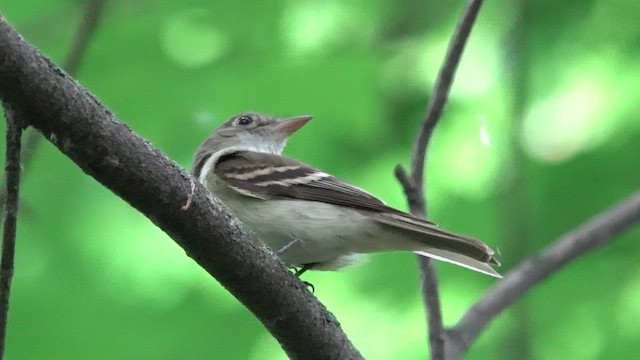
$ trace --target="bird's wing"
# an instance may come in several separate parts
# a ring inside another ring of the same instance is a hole
[[[452,263],[490,275],[500,277],[490,265],[499,265],[492,249],[480,241],[440,229],[433,223],[389,207],[383,202],[367,192],[319,170],[294,160],[271,154],[242,151],[222,156],[214,168],[215,174],[232,188],[242,195],[263,199],[294,199],[321,202],[374,212],[373,219],[384,226],[390,226],[405,232],[406,236],[416,239],[417,248],[412,249],[416,253]]]
[[[244,195],[265,199],[294,199],[321,202],[375,212],[381,212],[402,213],[389,207],[381,200],[361,189],[326,173],[297,161],[273,154],[241,151],[221,157],[215,167],[214,173],[232,188]]]

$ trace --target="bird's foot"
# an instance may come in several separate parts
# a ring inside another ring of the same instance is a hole
[[[311,293],[315,293],[315,288],[313,284],[309,282],[305,281],[302,281],[309,290]]]
[[[308,263],[310,264],[305,264],[303,265],[299,268],[295,269],[294,274],[296,276],[299,278],[303,274],[307,271],[313,268],[316,264],[317,263]],[[302,280],[301,280],[310,290],[313,294],[315,291],[315,287],[309,282]]]

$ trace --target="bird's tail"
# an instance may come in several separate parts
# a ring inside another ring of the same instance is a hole
[[[408,249],[417,254],[451,263],[495,277],[503,277],[492,268],[501,264],[495,258],[495,252],[487,245],[477,240],[440,229],[433,223],[402,213],[381,214],[376,220],[380,223],[405,231],[407,238],[414,240],[415,248]]]
[[[502,276],[491,266],[487,263],[482,262],[454,252],[432,248],[425,251],[414,251],[416,254],[451,263],[469,269],[491,276],[498,278],[502,278]]]

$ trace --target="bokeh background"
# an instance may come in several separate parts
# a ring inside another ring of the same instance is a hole
[[[214,128],[234,114],[253,110],[285,117],[311,113],[316,118],[290,141],[287,154],[359,185],[398,208],[407,209],[403,193],[392,173],[396,163],[409,164],[413,141],[451,35],[465,3],[459,0],[332,0],[228,1],[110,0],[76,77],[125,123],[187,168],[195,150]],[[640,7],[636,0],[580,1],[486,1],[467,48],[444,117],[436,131],[426,167],[430,218],[444,227],[485,240],[500,250],[504,273],[563,234],[638,189],[640,174]],[[24,174],[16,264],[8,337],[7,359],[283,359],[285,354],[258,321],[152,223],[80,170],[50,144],[42,142]],[[467,359],[598,359],[627,357],[640,347],[640,231],[634,229],[602,250],[586,256],[544,282],[497,319],[472,348]],[[304,277],[315,285],[317,297],[333,311],[356,346],[370,359],[424,359],[427,350],[425,321],[415,257],[410,254],[380,254],[364,264],[336,273],[310,273]],[[60,65],[65,58],[84,10],[83,0],[4,0],[0,10],[25,37]],[[439,266],[445,324],[454,325],[466,310],[497,282],[493,279],[445,264]]]

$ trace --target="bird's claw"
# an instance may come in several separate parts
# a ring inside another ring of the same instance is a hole
[[[314,285],[309,282],[306,281],[302,281],[305,286],[309,289],[311,293],[315,293],[315,289]]]
[[[299,278],[303,274],[308,270],[311,269],[314,264],[306,264],[298,268],[297,267],[293,267],[294,271],[294,275]],[[313,293],[315,292],[315,288],[314,285],[309,282],[302,280],[301,280],[304,285]]]

